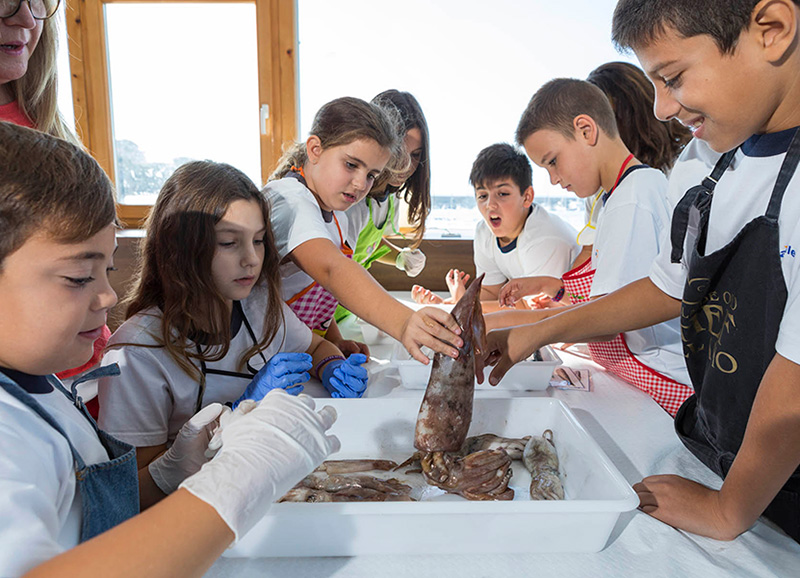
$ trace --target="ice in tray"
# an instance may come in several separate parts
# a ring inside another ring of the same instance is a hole
[[[510,369],[497,386],[491,386],[487,381],[492,368],[488,366],[484,372],[484,380],[482,384],[475,383],[477,389],[492,389],[526,391],[543,390],[547,389],[554,369],[563,363],[560,358],[552,347],[546,345],[533,354],[530,358],[516,364]],[[432,365],[425,365],[411,358],[403,346],[399,344],[394,348],[391,361],[398,368],[402,386],[408,389],[425,389],[428,382]],[[423,347],[424,352],[432,358],[433,352]]]
[[[225,555],[233,557],[284,557],[419,554],[543,552],[592,552],[602,550],[620,514],[638,507],[638,499],[634,491],[565,404],[551,398],[476,398],[469,436],[490,433],[508,437],[539,435],[547,428],[553,432],[566,499],[553,501],[531,501],[528,492],[530,477],[520,462],[515,462],[510,486],[516,491],[514,501],[470,501],[432,489],[414,488],[418,502],[321,503],[275,503],[267,515]],[[415,423],[422,396],[390,399],[326,400],[339,414],[331,431],[340,438],[342,450],[330,459],[391,459],[400,463],[412,454]],[[406,480],[403,470],[394,474]]]

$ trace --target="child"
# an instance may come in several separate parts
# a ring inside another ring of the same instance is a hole
[[[388,89],[373,98],[372,102],[382,107],[396,110],[402,120],[405,155],[397,157],[404,162],[398,167],[386,168],[365,199],[346,213],[352,225],[359,233],[354,252],[353,259],[368,269],[376,262],[393,265],[411,277],[416,277],[424,268],[427,259],[418,247],[424,234],[426,221],[431,206],[430,185],[429,142],[427,123],[419,103],[411,93]],[[399,249],[385,240],[384,236],[398,234],[399,202],[401,195],[408,206],[407,221],[415,227],[412,245]],[[339,304],[334,318],[338,324],[351,313]]]
[[[0,8],[0,45],[19,47],[12,51],[6,51],[0,58],[0,120],[41,130],[79,145],[78,140],[60,116],[57,106],[57,69],[56,65],[57,41],[57,21],[51,17],[56,13],[59,2],[49,1],[33,3],[20,2],[5,15]],[[59,378],[65,379],[79,375],[98,363],[102,356],[102,351],[110,336],[109,328],[105,326],[95,342],[94,355],[83,366],[59,372]],[[27,40],[26,45],[22,45],[23,40]]]
[[[666,178],[662,173],[639,162],[620,139],[611,107],[602,91],[585,81],[570,79],[557,79],[547,83],[534,95],[523,114],[517,129],[517,141],[523,145],[534,163],[547,169],[551,180],[582,198],[590,196],[601,187],[605,192],[599,201],[603,206],[598,222],[591,261],[567,273],[554,286],[549,279],[540,287],[557,302],[567,293],[573,302],[600,297],[646,275],[660,248],[660,239],[669,222],[669,211],[666,197]],[[681,349],[678,322],[670,322],[621,334],[609,342],[590,343],[589,348],[594,361],[646,392],[672,415],[692,392]],[[503,291],[506,297],[535,291],[538,279],[516,280],[520,287],[506,287]],[[522,319],[506,319],[503,325],[516,324]]]
[[[632,47],[656,89],[656,115],[663,120],[677,118],[716,151],[727,151],[701,187],[691,188],[675,209],[672,222],[672,244],[663,248],[649,276],[599,300],[533,325],[490,334],[490,347],[500,359],[490,379],[495,384],[514,360],[523,359],[542,344],[558,340],[580,340],[648,325],[681,315],[685,356],[696,392],[681,408],[675,420],[676,430],[688,449],[725,480],[719,491],[673,475],[652,476],[635,485],[642,510],[671,525],[699,534],[729,541],[750,527],[762,513],[796,540],[800,540],[800,408],[795,386],[800,380],[800,356],[797,344],[798,262],[794,248],[800,245],[800,196],[794,176],[800,154],[800,102],[798,36],[800,6],[791,0],[718,2],[690,0],[666,3],[655,0],[622,0],[614,15],[613,36],[619,47]],[[699,147],[691,143],[682,154],[671,175],[671,181],[682,174],[684,161],[696,172]]]
[[[285,154],[264,191],[271,205],[271,220],[281,261],[284,299],[301,320],[314,330],[324,334],[343,351],[366,350],[363,344],[344,343],[332,317],[339,301],[352,312],[402,342],[414,358],[424,363],[430,362],[420,349],[423,344],[436,351],[455,357],[458,353],[450,344],[458,346],[460,329],[448,313],[432,307],[414,312],[393,298],[359,265],[352,260],[355,235],[347,225],[343,212],[353,207],[365,197],[393,154],[403,148],[394,123],[387,110],[356,98],[344,97],[325,104],[316,114],[308,141],[296,145]]]
[[[134,449],[98,430],[79,399],[75,401],[51,373],[84,363],[92,354],[92,343],[117,299],[108,281],[115,247],[115,207],[111,184],[94,159],[74,145],[43,133],[0,122],[0,211],[3,235],[0,247],[0,481],[0,576],[19,576],[35,567],[37,576],[194,576],[202,574],[234,539],[238,538],[263,516],[270,504],[338,447],[338,440],[324,434],[336,417],[330,407],[315,414],[310,397],[294,398],[282,392],[270,393],[256,409],[223,414],[220,452],[178,491],[139,516]],[[205,426],[193,432],[187,427],[180,436],[194,452],[172,454],[173,464],[204,454],[208,440]]]
[[[528,159],[512,146],[504,143],[492,145],[482,150],[474,161],[470,176],[470,184],[475,188],[476,204],[483,218],[476,227],[473,248],[477,275],[486,274],[481,292],[484,312],[498,311],[498,293],[508,280],[529,276],[548,276],[558,279],[568,270],[579,249],[576,243],[576,232],[557,216],[549,214],[544,208],[534,203],[531,169]],[[451,270],[447,276],[448,286],[452,288],[450,302],[455,303],[463,295],[468,276],[459,271]],[[419,302],[435,302],[431,293],[416,285],[412,290],[412,296]]]
[[[201,161],[184,164],[166,181],[149,216],[139,276],[127,301],[126,320],[113,335],[103,363],[119,363],[122,376],[99,379],[100,428],[136,447],[143,509],[173,491],[178,484],[168,479],[151,462],[173,444],[182,425],[208,404],[234,402],[244,396],[259,401],[269,389],[278,387],[297,395],[312,371],[334,397],[361,397],[368,381],[363,356],[352,356],[348,363],[335,346],[309,330],[281,300],[278,258],[269,228],[269,210],[257,187],[240,171],[226,164]]]

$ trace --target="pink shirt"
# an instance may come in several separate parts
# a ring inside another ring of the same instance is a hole
[[[14,124],[31,128],[35,128],[30,119],[22,112],[16,101],[11,101],[13,102],[4,105],[0,105],[0,121],[6,121]]]

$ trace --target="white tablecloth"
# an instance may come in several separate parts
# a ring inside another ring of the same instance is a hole
[[[370,577],[475,577],[600,577],[655,576],[659,577],[698,576],[705,578],[721,576],[800,576],[800,546],[768,521],[759,520],[752,529],[730,542],[720,542],[676,530],[637,510],[621,516],[605,548],[600,553],[518,554],[454,556],[450,555],[367,556],[332,558],[273,558],[253,559],[221,558],[206,574],[210,577]],[[592,362],[564,353],[562,357],[566,366],[591,369],[594,390],[587,393],[549,389],[544,392],[512,392],[517,396],[552,396],[566,403],[631,485],[649,474],[675,473],[716,488],[722,481],[685,449],[674,432],[672,418],[643,392],[608,374]],[[370,396],[418,396],[420,392],[403,389],[396,372],[388,362],[392,344],[372,345]],[[505,397],[512,393],[500,391],[478,391],[476,395]],[[324,394],[321,386],[307,386],[309,394]],[[352,335],[358,328],[351,322],[345,323],[344,330]]]

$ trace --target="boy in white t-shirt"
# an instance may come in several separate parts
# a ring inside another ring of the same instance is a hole
[[[509,280],[530,276],[546,276],[558,278],[567,271],[580,249],[576,241],[576,231],[568,224],[539,205],[535,204],[530,163],[525,155],[509,144],[502,143],[489,146],[481,151],[474,162],[470,175],[470,184],[475,188],[476,204],[483,218],[476,226],[473,248],[477,276],[485,274],[481,294],[484,312],[499,310],[498,296],[501,289]],[[451,268],[446,278],[451,294],[450,299],[444,300],[417,284],[412,290],[412,295],[418,303],[455,302],[463,295],[469,275]],[[519,300],[519,308],[525,308],[524,302]]]

